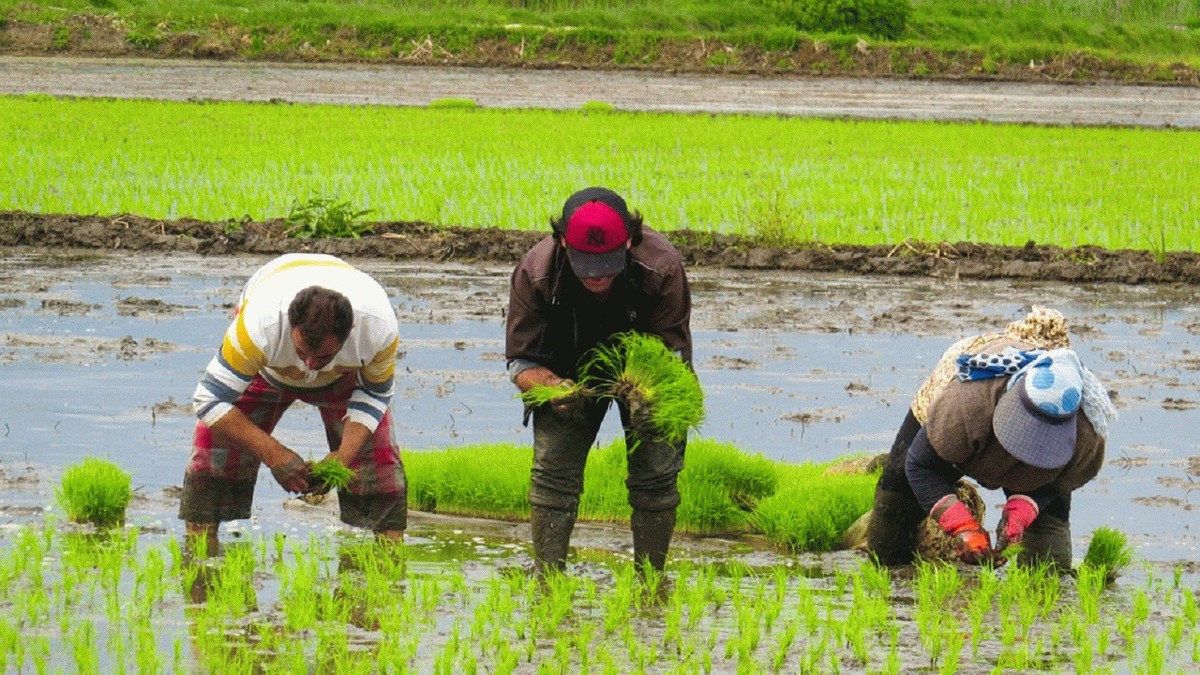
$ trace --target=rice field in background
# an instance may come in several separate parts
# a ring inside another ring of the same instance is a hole
[[[522,110],[443,109],[59,99],[31,96],[1,98],[0,209],[218,220],[284,217],[295,203],[317,195],[344,200],[369,212],[368,220],[416,220],[449,226],[543,229],[564,198],[581,186],[602,184],[621,192],[653,227],[756,235],[772,241],[874,244],[907,240],[1086,245],[1159,251],[1198,249],[1195,214],[1200,212],[1200,132],[1139,129],[1051,128],[1009,125],[846,121],[770,117]]]
[[[1180,672],[1200,666],[1196,592],[1175,575],[1107,586],[1102,571],[1082,566],[1075,578],[1027,568],[982,569],[926,564],[900,575],[861,560],[821,570],[788,563],[764,568],[716,562],[673,560],[664,577],[650,570],[644,581],[628,561],[594,559],[572,565],[572,573],[540,581],[523,571],[521,554],[478,538],[393,547],[362,538],[256,538],[228,544],[220,558],[192,561],[178,541],[129,528],[104,534],[65,528],[51,522],[0,531],[0,669],[10,672],[430,673],[861,672],[881,673],[977,671]]]

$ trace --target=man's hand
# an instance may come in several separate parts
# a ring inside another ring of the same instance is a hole
[[[1002,551],[1010,545],[1021,543],[1026,530],[1038,517],[1039,509],[1035,501],[1026,495],[1011,495],[1005,503],[997,530],[997,550]]]
[[[989,533],[981,527],[964,504],[954,495],[947,495],[936,504],[930,514],[947,535],[953,537],[961,560],[970,564],[978,563],[992,555]]]
[[[270,467],[273,475],[277,482],[286,490],[293,493],[304,493],[310,489],[310,472],[307,463],[294,452],[288,450],[282,462]]]
[[[315,495],[323,495],[329,492],[333,488],[325,480],[310,476],[310,487],[306,494]],[[337,452],[330,452],[320,461],[337,461],[344,465],[348,465]]]
[[[568,394],[558,397],[549,402],[549,406],[558,415],[568,419],[578,420],[584,418],[585,398],[581,391],[574,391]],[[568,379],[564,379],[557,385],[566,389],[573,387],[575,383]]]

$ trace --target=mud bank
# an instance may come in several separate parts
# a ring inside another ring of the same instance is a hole
[[[754,237],[683,231],[667,234],[683,255],[688,267],[847,273],[874,275],[921,276],[948,279],[1015,279],[1085,283],[1200,283],[1200,253],[1114,250],[1091,247],[1063,248],[1030,242],[1020,248],[964,242],[948,243],[903,242],[871,246],[801,242],[766,245]],[[283,221],[214,223],[193,220],[163,221],[131,215],[101,216],[46,214],[0,211],[0,245],[57,249],[73,247],[112,250],[176,252],[215,255],[243,253],[274,254],[303,251],[398,261],[514,264],[545,232],[443,227],[427,223],[377,222],[373,234],[357,239],[299,240],[285,236]]]

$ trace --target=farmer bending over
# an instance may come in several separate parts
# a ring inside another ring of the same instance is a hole
[[[876,489],[874,511],[867,531],[868,547],[884,564],[902,564],[912,560],[917,526],[929,514],[954,541],[962,560],[979,563],[1011,544],[1022,543],[1029,562],[1050,562],[1069,570],[1072,560],[1069,522],[1071,492],[1093,479],[1103,462],[1107,427],[1116,414],[1102,384],[1080,361],[1075,351],[1061,347],[1067,344],[1065,322],[1057,311],[1036,307],[1030,317],[1010,325],[1003,334],[986,334],[961,341],[951,348],[918,395],[900,431]],[[988,534],[953,493],[953,482],[966,475],[988,489],[1003,489],[1007,498],[999,523],[995,550]]]
[[[658,336],[687,363],[691,363],[690,293],[680,254],[662,235],[643,226],[640,214],[628,210],[624,199],[609,189],[592,187],[569,196],[559,218],[551,220],[552,233],[529,250],[512,275],[506,337],[506,356],[510,378],[523,393],[536,385],[554,386],[573,383],[588,351],[618,333],[632,330]],[[534,430],[534,462],[529,496],[534,554],[539,571],[563,569],[582,491],[585,461],[611,402],[578,394],[526,412],[526,424],[532,414]],[[629,410],[618,402],[628,446],[636,448],[628,455],[628,487],[635,561],[663,569],[674,527],[679,495],[675,479],[682,468],[686,441],[671,443],[646,438],[633,442]]]
[[[260,463],[265,463],[284,490],[299,494],[323,489],[312,479],[305,460],[270,435],[284,412],[296,399],[318,407],[331,453],[327,456],[356,471],[353,481],[338,493],[341,521],[399,540],[406,526],[406,480],[398,449],[393,439],[390,409],[398,334],[397,318],[384,289],[368,275],[332,255],[286,254],[264,265],[247,282],[219,351],[208,365],[192,397],[197,422],[192,453],[185,474],[179,517],[186,521],[189,538],[203,536],[208,555],[216,552],[218,525],[223,521],[249,518]]]

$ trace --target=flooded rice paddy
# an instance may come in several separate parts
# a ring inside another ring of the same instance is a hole
[[[947,345],[962,335],[1002,327],[1035,303],[1057,307],[1068,317],[1075,346],[1112,392],[1122,418],[1111,431],[1106,464],[1098,478],[1075,494],[1072,521],[1077,560],[1097,527],[1113,527],[1129,535],[1139,561],[1107,602],[1132,617],[1144,602],[1166,650],[1197,577],[1196,479],[1200,476],[1200,342],[1200,292],[1193,288],[810,275],[701,269],[692,272],[696,367],[707,394],[709,416],[699,433],[777,459],[797,463],[886,450],[915,390]],[[878,610],[855,598],[856,585],[879,583],[854,553],[794,556],[768,550],[755,540],[681,538],[673,552],[671,585],[661,602],[639,602],[624,610],[604,598],[625,593],[628,534],[621,528],[581,525],[575,537],[578,576],[570,590],[531,590],[523,574],[495,575],[495,569],[527,566],[527,529],[517,524],[414,514],[405,557],[406,586],[373,610],[365,628],[342,625],[348,651],[394,648],[421,672],[498,671],[515,653],[515,670],[595,671],[772,670],[777,649],[783,672],[943,669],[948,661],[929,657],[937,641],[970,633],[971,613],[960,613],[951,627],[924,626],[936,590],[954,582],[932,579],[924,601],[911,571],[891,581],[891,616],[867,627],[869,659],[857,659],[854,632]],[[198,377],[218,343],[242,282],[265,258],[19,250],[7,251],[0,274],[0,517],[6,548],[49,561],[54,574],[71,577],[71,529],[28,535],[56,512],[52,493],[63,468],[89,454],[109,458],[131,472],[137,495],[127,522],[141,533],[137,566],[171,562],[183,526],[174,516],[194,419],[187,404]],[[530,442],[501,356],[509,268],[404,264],[355,260],[387,287],[400,318],[402,342],[394,406],[398,439],[406,452],[493,441]],[[239,635],[246,652],[279,669],[317,657],[273,643],[265,660],[260,627],[283,627],[331,641],[328,622],[309,626],[281,614],[300,574],[318,587],[371,583],[370,571],[340,582],[339,546],[362,543],[338,525],[333,509],[295,503],[268,476],[259,482],[253,518],[221,533],[255,567],[252,596],[237,619],[209,616],[221,602],[199,610],[175,587],[157,643],[163,668],[211,669],[214,646],[196,638],[198,621]],[[1070,614],[1038,615],[1038,629],[1021,633],[1022,654],[997,630],[972,659],[968,643],[958,670],[1079,668],[1082,649],[1050,648],[1087,625]],[[318,416],[300,407],[283,418],[278,435],[305,457],[325,454]],[[1155,662],[1137,628],[1111,625],[1111,654],[1121,671]],[[1195,618],[1164,662],[1171,667],[1195,666]],[[542,592],[574,597],[573,618],[543,616]],[[392,646],[378,622],[403,621],[419,639]],[[480,647],[489,622],[505,624],[507,646]],[[1084,611],[1087,592],[1069,579],[1061,604]],[[693,593],[705,607],[692,625],[671,603],[686,603]],[[116,587],[127,598],[145,587],[131,571]],[[106,626],[103,586],[92,598],[97,625]],[[999,493],[987,493],[989,528],[995,525]],[[193,583],[226,572],[178,572]],[[108,650],[106,658],[135,665],[132,654]],[[789,629],[812,638],[780,646]],[[505,595],[516,608],[482,610]],[[784,598],[769,621],[767,596]],[[299,565],[306,558],[326,560],[314,571]],[[963,587],[976,594],[987,583],[971,579]],[[46,638],[46,649],[63,647],[65,637]],[[609,419],[600,440],[619,433]],[[479,645],[473,657],[454,641]],[[714,562],[725,572],[704,582]],[[71,657],[59,649],[56,664],[72,664]],[[671,638],[682,620],[688,637]],[[134,650],[132,626],[122,649]],[[36,665],[32,651],[26,651],[25,669]],[[750,642],[751,623],[764,640]],[[350,656],[334,668],[364,661]]]

